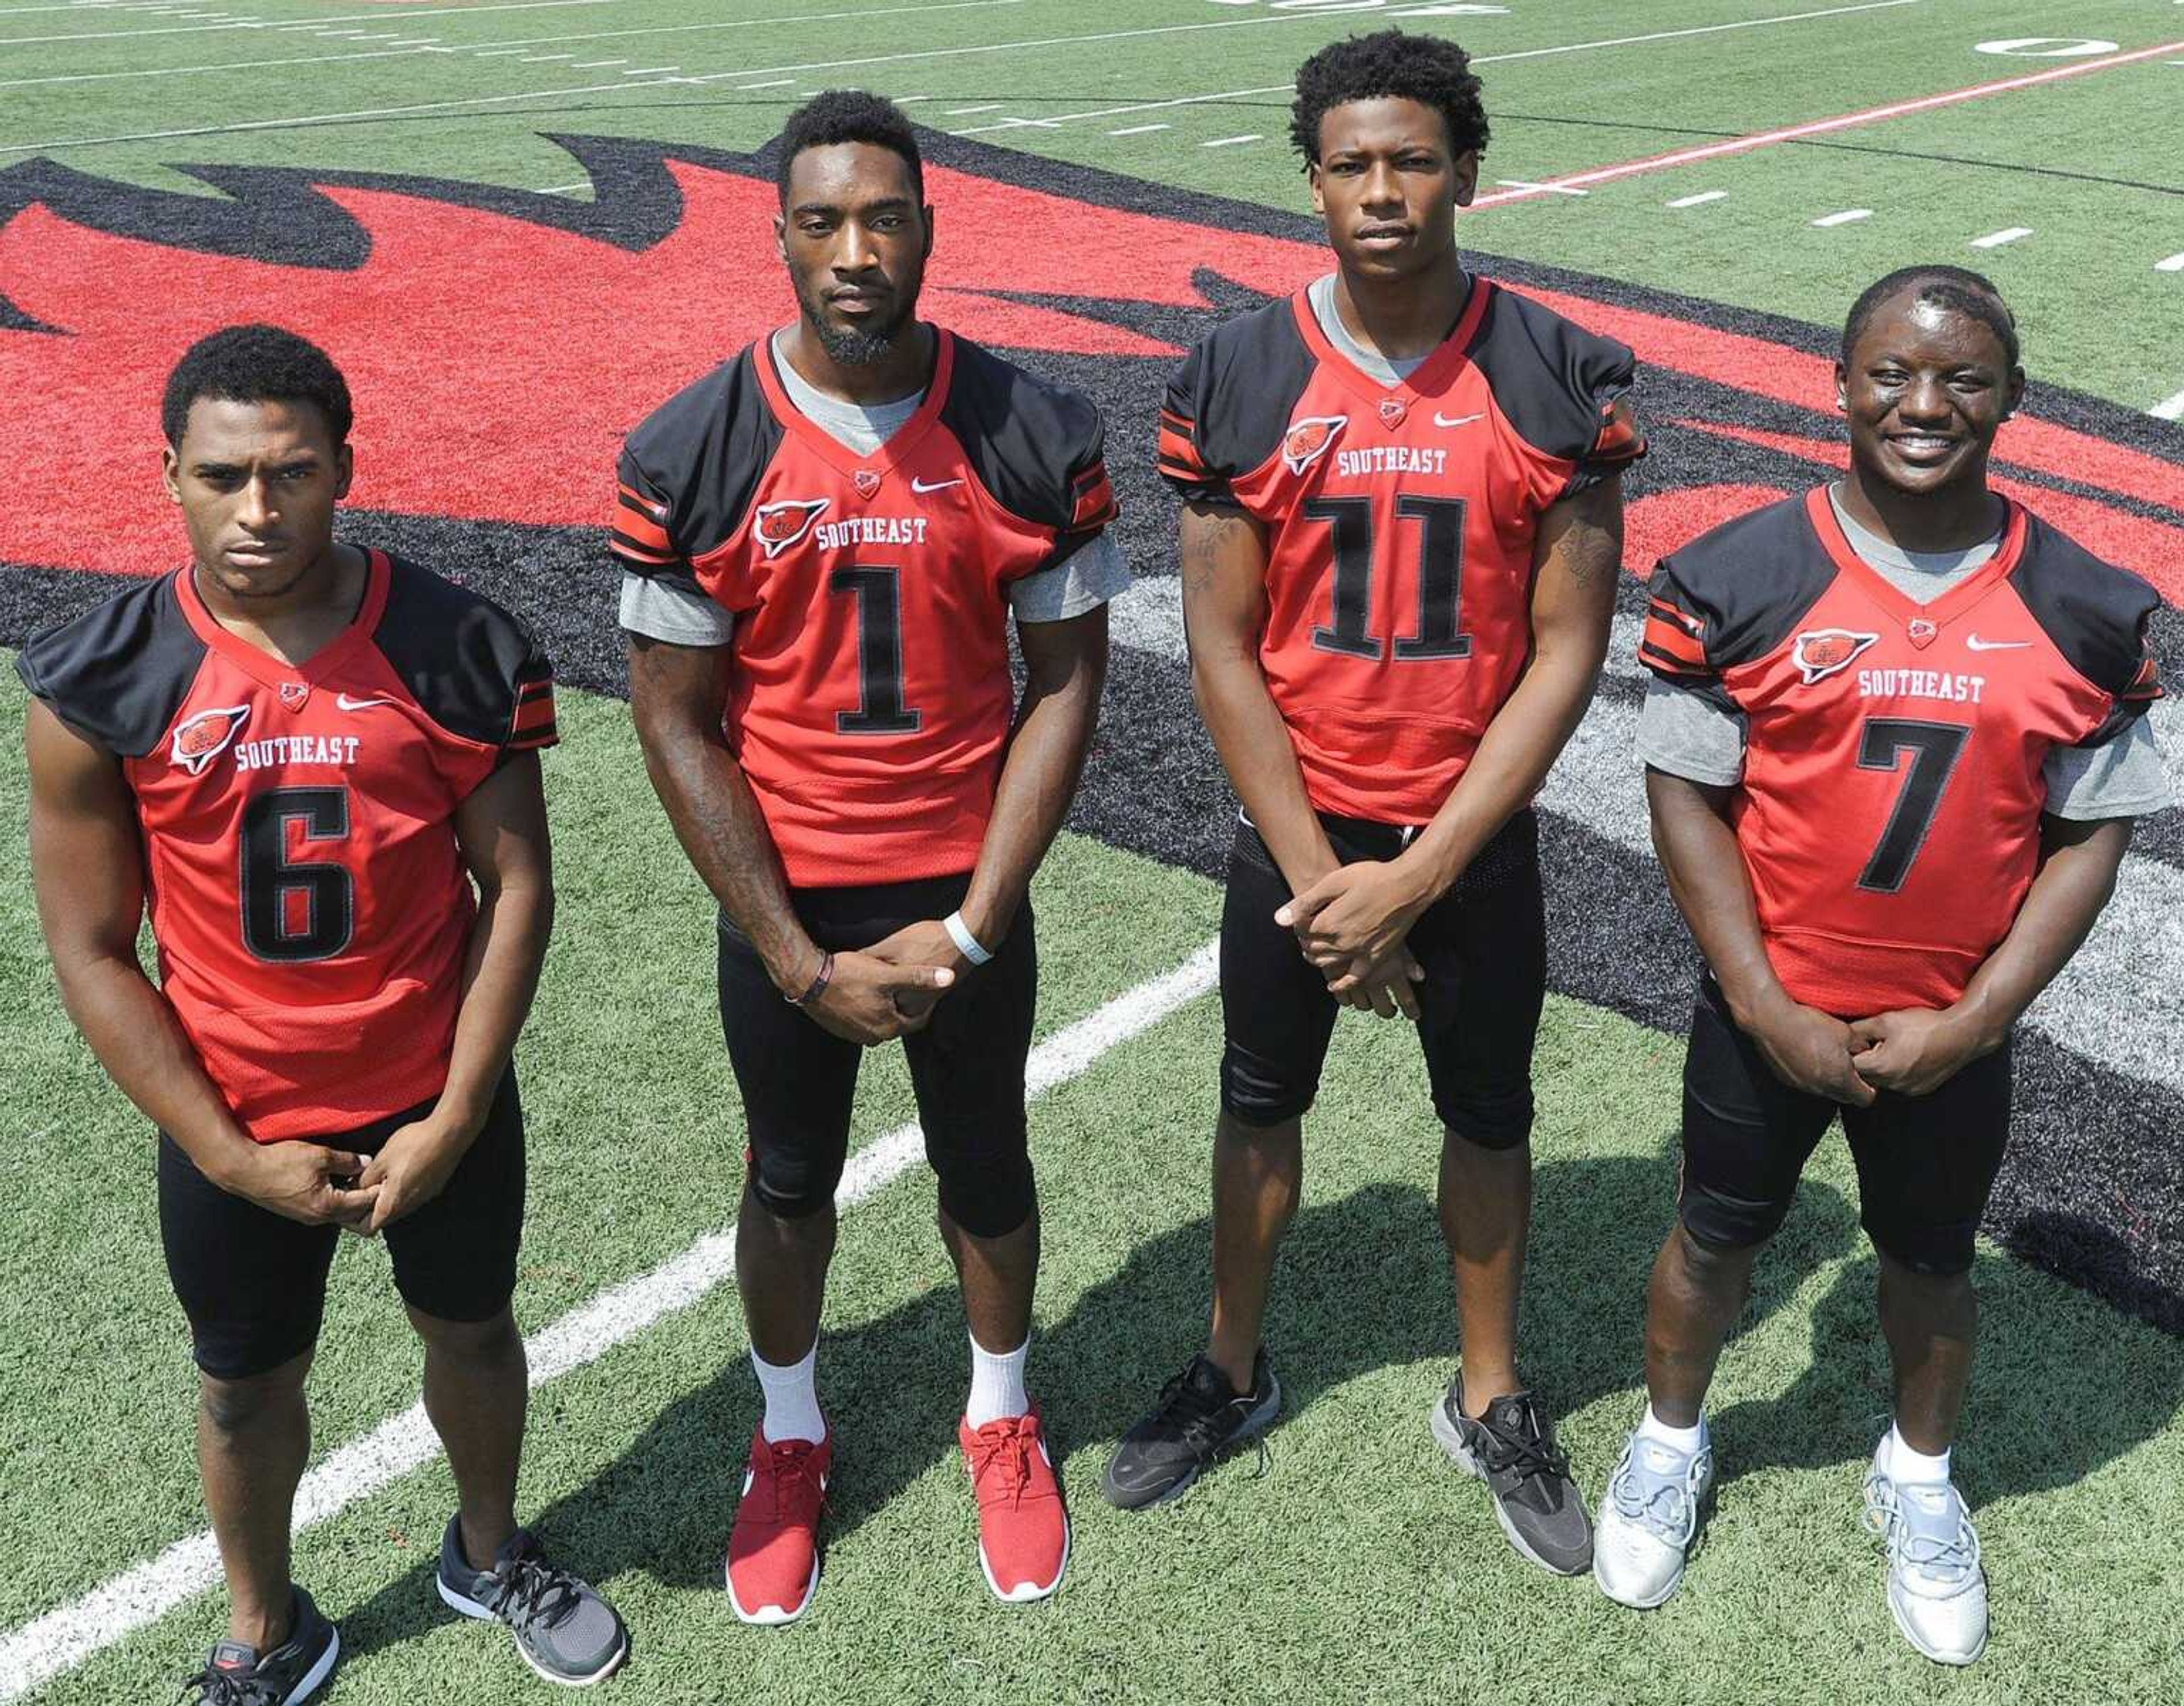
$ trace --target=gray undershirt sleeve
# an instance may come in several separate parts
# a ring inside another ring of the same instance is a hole
[[[1124,555],[1111,532],[1102,531],[1062,561],[1007,583],[1009,606],[1020,624],[1067,621],[1106,604],[1128,588],[1132,579]]]
[[[1727,710],[1697,692],[1649,675],[1635,739],[1637,755],[1646,766],[1707,786],[1731,786],[1741,780],[1748,721],[1741,712]]]
[[[721,646],[732,643],[734,616],[689,582],[666,575],[644,576],[625,571],[620,592],[619,623],[625,631],[667,644],[699,647]]]
[[[2048,813],[2075,822],[2143,817],[2176,804],[2175,798],[2149,718],[2141,715],[2106,741],[2092,747],[2059,747],[2050,750],[2043,764]]]

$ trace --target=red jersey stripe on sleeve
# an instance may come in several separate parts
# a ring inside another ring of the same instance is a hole
[[[1679,675],[1705,675],[1713,673],[1702,639],[1691,631],[1691,619],[1656,599],[1649,609],[1640,645],[1641,660],[1658,672]]]
[[[1114,519],[1119,510],[1103,462],[1094,465],[1077,479],[1074,488],[1075,501],[1070,527],[1072,532],[1084,532],[1104,527]]]
[[[2151,702],[2164,697],[2164,691],[2159,679],[2155,659],[2150,653],[2142,659],[2139,670],[2120,697],[2126,702],[2137,704]]]
[[[666,566],[678,560],[671,538],[662,524],[663,507],[646,499],[626,485],[618,486],[616,500],[610,520],[610,549],[617,555],[645,566]]]
[[[1592,465],[1621,465],[1643,457],[1647,446],[1626,398],[1618,398],[1603,407],[1602,425],[1586,460]]]

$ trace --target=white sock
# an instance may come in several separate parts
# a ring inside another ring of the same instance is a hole
[[[997,1419],[1021,1416],[1030,1409],[1023,1378],[1029,1346],[1028,1338],[1013,1352],[998,1354],[987,1351],[971,1337],[972,1383],[964,1415],[967,1424],[975,1430]]]
[[[761,1427],[767,1441],[774,1443],[798,1441],[816,1443],[823,1438],[827,1428],[816,1397],[816,1344],[795,1363],[783,1366],[769,1363],[753,1351],[750,1358],[765,1398],[765,1412]]]
[[[1947,1449],[1935,1456],[1918,1452],[1907,1443],[1897,1428],[1892,1425],[1883,1447],[1883,1469],[1891,1480],[1900,1484],[1942,1485],[1950,1480],[1950,1452]]]
[[[1656,1441],[1685,1455],[1694,1453],[1706,1443],[1708,1434],[1707,1424],[1702,1411],[1697,1422],[1689,1427],[1674,1427],[1663,1422],[1649,1402],[1637,1431],[1640,1437]]]

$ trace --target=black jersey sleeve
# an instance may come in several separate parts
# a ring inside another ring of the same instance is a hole
[[[2152,644],[2151,626],[2160,597],[2141,577],[2100,560],[2046,522],[2027,513],[2027,538],[2020,560],[2010,576],[2011,585],[2074,670],[2113,699],[2111,714],[2079,744],[2092,747],[2110,739],[2163,695]]]
[[[432,721],[461,739],[511,753],[552,745],[557,739],[551,663],[523,625],[499,605],[415,564],[393,559],[387,605],[373,636],[375,644]]]
[[[1298,330],[1293,301],[1284,298],[1223,324],[1195,346],[1169,382],[1160,410],[1157,471],[1186,501],[1234,505],[1234,483],[1264,465],[1280,446],[1298,400],[1309,382],[1314,361]]]
[[[1640,644],[1640,661],[1666,682],[1701,693],[1728,709],[1739,709],[1723,677],[1727,671],[1765,656],[1781,643],[1828,588],[1834,570],[1805,516],[1802,499],[1789,498],[1724,523],[1657,564],[1650,580],[1647,614]]]
[[[782,436],[755,371],[755,350],[749,348],[677,393],[628,434],[620,455],[610,545],[617,563],[632,572],[691,581],[689,565],[725,543],[739,527]]]
[[[1044,381],[957,336],[953,370],[941,412],[943,421],[964,450],[978,482],[1005,510],[1053,532],[1053,543],[1041,566],[1063,560],[1101,532],[1119,513],[1104,459],[1104,422],[1095,405],[1078,391]]]
[[[1496,404],[1520,438],[1543,454],[1571,466],[1564,495],[1585,489],[1643,456],[1647,448],[1628,396],[1635,381],[1635,362],[1631,350],[1616,340],[1594,334],[1529,298],[1496,286],[1470,353],[1492,387]]]
[[[137,759],[149,755],[164,738],[205,659],[206,649],[181,611],[172,574],[120,592],[75,618],[35,634],[16,655],[16,670],[26,689],[65,722],[117,756]]]

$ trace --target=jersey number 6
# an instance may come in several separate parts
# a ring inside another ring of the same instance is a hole
[[[298,824],[304,842],[337,842],[347,839],[350,827],[348,792],[335,786],[274,789],[253,798],[243,816],[240,868],[242,933],[245,946],[259,960],[276,962],[308,962],[332,958],[345,951],[352,939],[354,919],[353,878],[338,863],[291,861],[288,848],[291,823]]]

